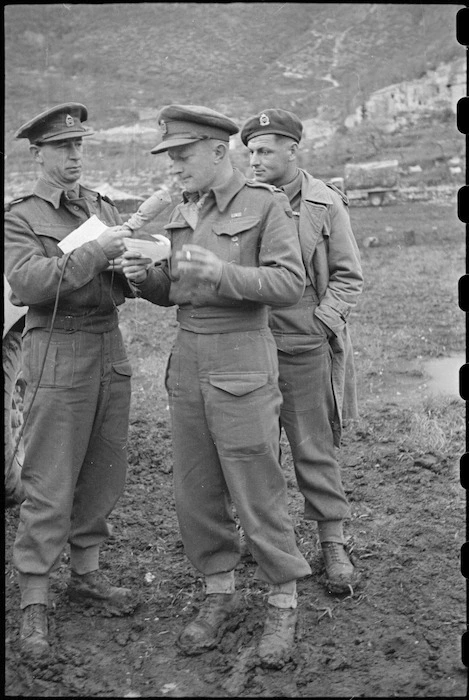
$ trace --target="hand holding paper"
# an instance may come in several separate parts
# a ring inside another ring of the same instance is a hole
[[[100,221],[96,215],[92,215],[90,218],[64,238],[57,246],[65,253],[71,252],[78,247],[89,241],[96,240],[108,227],[107,225]]]
[[[127,250],[131,253],[140,253],[143,257],[150,258],[153,263],[169,258],[171,253],[171,245],[169,239],[160,234],[152,234],[153,241],[135,238],[124,238],[124,243]]]
[[[125,233],[137,230],[152,220],[171,203],[171,197],[167,191],[159,190],[142,203],[138,209],[123,226],[115,227],[109,227],[101,221],[96,215],[92,215],[89,219],[63,239],[58,245],[64,253],[70,252],[87,242],[97,239],[109,260],[113,259],[121,255],[124,249],[140,252],[154,262],[162,260],[170,256],[171,247],[168,238],[159,234],[153,234],[154,241],[126,237]]]

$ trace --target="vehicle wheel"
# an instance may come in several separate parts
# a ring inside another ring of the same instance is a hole
[[[382,204],[383,199],[383,195],[378,193],[373,193],[369,195],[372,206],[378,206]]]
[[[21,331],[11,331],[4,337],[2,349],[4,380],[4,432],[5,472],[4,476],[5,486],[5,505],[10,506],[21,503],[24,498],[24,492],[21,480],[21,471],[23,463],[24,453],[23,441],[21,439],[16,449],[16,445],[23,422],[23,407],[25,383],[21,376],[21,354],[22,348]]]

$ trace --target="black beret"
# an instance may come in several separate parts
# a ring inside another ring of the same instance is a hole
[[[280,109],[267,109],[248,119],[242,128],[241,133],[241,140],[246,146],[249,140],[257,136],[269,134],[276,134],[286,136],[291,138],[297,142],[301,140],[303,130],[303,126],[300,120],[294,113]]]
[[[180,105],[174,104],[162,108],[158,115],[158,121],[162,134],[162,142],[152,149],[151,153],[159,153],[174,147],[188,144],[202,139],[211,138],[229,142],[229,137],[240,130],[235,122],[219,112],[206,107],[194,105]]]
[[[21,126],[15,134],[15,138],[28,138],[31,143],[44,143],[72,138],[78,138],[96,133],[88,127],[83,126],[82,122],[86,121],[88,115],[86,107],[82,104],[78,103],[64,103],[51,108],[43,112]]]

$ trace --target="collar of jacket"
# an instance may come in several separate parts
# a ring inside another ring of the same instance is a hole
[[[52,184],[41,178],[39,178],[36,183],[33,192],[33,194],[41,198],[50,203],[57,209],[60,207],[62,194],[67,191],[63,188],[60,188]],[[89,197],[96,201],[98,197],[98,193],[85,187],[80,184],[79,187],[79,196]]]
[[[222,214],[231,201],[235,196],[244,186],[247,178],[238,169],[234,168],[232,176],[227,181],[221,185],[210,189],[209,192],[213,193],[217,206],[217,207]],[[185,203],[187,202],[194,201],[194,197],[191,193],[183,192],[183,199]]]
[[[306,171],[302,169],[300,169],[303,178],[302,187],[302,199],[305,200],[327,205],[333,204],[333,199],[328,188],[323,181],[316,179]]]

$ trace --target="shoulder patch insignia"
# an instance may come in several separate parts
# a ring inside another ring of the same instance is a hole
[[[33,196],[34,196],[33,193],[29,193],[16,198],[15,198],[4,204],[4,211],[9,211],[11,207],[28,199]]]
[[[341,198],[343,200],[344,204],[348,205],[349,204],[349,200],[345,193],[332,183],[330,182],[326,182],[325,185],[337,193]]]

